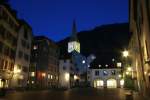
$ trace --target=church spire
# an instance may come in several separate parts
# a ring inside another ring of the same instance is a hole
[[[70,41],[68,43],[68,53],[72,53],[70,52],[75,51],[79,53],[80,53],[80,43],[77,37],[76,24],[75,20],[73,20],[73,22],[72,33],[70,37]]]
[[[73,20],[72,33],[71,37],[71,41],[78,41],[77,35],[76,22],[77,21]]]

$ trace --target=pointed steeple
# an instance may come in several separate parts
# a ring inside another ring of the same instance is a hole
[[[77,21],[73,20],[72,32],[71,37],[71,41],[78,41],[77,35],[76,22]]]

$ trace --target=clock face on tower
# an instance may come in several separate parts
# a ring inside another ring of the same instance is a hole
[[[68,53],[70,53],[75,50],[76,51],[80,53],[80,43],[76,41],[72,41],[68,43]]]

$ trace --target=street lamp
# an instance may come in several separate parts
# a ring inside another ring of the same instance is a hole
[[[85,64],[85,60],[83,60],[82,63]]]
[[[77,80],[78,78],[78,76],[76,75],[74,75],[74,80]]]
[[[47,75],[44,73],[42,73],[42,77],[45,77]]]
[[[129,52],[126,50],[125,50],[122,52],[123,56],[124,57],[128,57],[129,56]]]
[[[128,66],[127,71],[131,72],[133,70],[131,69],[133,68],[129,67]]]

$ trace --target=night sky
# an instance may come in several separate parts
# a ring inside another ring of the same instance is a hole
[[[128,22],[128,0],[10,0],[11,7],[17,10],[19,18],[24,19],[30,24],[33,29],[33,33],[36,35],[43,35],[47,36],[53,40],[58,41],[70,35],[71,33],[73,19],[76,19],[77,27],[77,31],[79,32],[80,31],[89,30],[97,26],[105,24],[119,23],[124,22]]]

